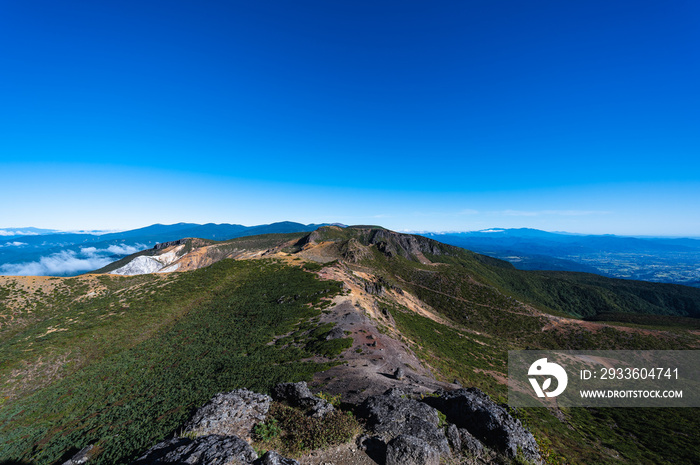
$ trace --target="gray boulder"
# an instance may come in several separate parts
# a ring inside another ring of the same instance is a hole
[[[314,395],[310,390],[305,382],[297,383],[283,383],[276,386],[273,390],[272,395],[275,400],[287,402],[290,406],[307,409],[310,416],[317,418],[323,417],[334,410],[334,407],[326,401]]]
[[[198,410],[191,419],[185,424],[183,436],[205,436],[210,435],[237,436],[246,440],[250,439],[252,427],[256,424],[264,421],[268,412],[272,400],[269,396],[255,393],[246,389],[239,389],[226,393],[220,393],[216,395],[206,404]]]
[[[260,458],[254,462],[254,465],[299,465],[299,462],[295,460],[283,457],[274,451],[268,451]]]
[[[488,395],[476,388],[467,388],[449,392],[439,391],[439,397],[427,397],[422,401],[444,413],[449,422],[454,423],[457,427],[466,429],[472,435],[487,445],[504,453],[510,457],[516,457],[520,452],[526,459],[540,462],[541,458],[536,441],[531,433],[522,425],[520,421],[515,419],[502,407],[493,402]]]
[[[374,434],[382,438],[386,443],[401,435],[410,435],[426,442],[439,453],[447,456],[451,455],[449,445],[443,429],[439,427],[439,418],[435,409],[421,402],[415,400],[402,397],[402,391],[398,389],[392,389],[381,395],[371,396],[359,405],[356,411],[358,417],[365,419],[368,427]]]
[[[397,367],[394,373],[394,376],[396,380],[403,380],[405,375],[405,373],[403,367]]]
[[[476,457],[481,457],[484,453],[484,448],[483,444],[470,433],[465,429],[458,429],[459,436],[461,447],[461,449],[470,455]]]
[[[445,434],[447,438],[450,445],[454,451],[460,451],[462,448],[460,434],[458,429],[455,424],[450,424],[448,428],[446,429]]]
[[[147,451],[142,457],[131,465],[182,464],[195,465],[247,465],[258,458],[256,453],[248,443],[237,437],[227,437],[216,435],[209,435],[193,439],[185,438],[175,438],[161,442]]]
[[[386,456],[386,465],[439,465],[440,459],[440,454],[426,442],[418,438],[408,435],[401,435],[388,442]]]

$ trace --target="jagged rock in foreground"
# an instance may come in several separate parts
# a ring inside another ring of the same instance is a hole
[[[468,430],[464,429],[458,428],[459,438],[460,442],[461,450],[465,452],[469,455],[476,457],[481,457],[484,453],[484,447],[482,443],[471,434]]]
[[[357,416],[366,420],[368,434],[361,435],[358,442],[371,458],[381,465],[438,465],[441,459],[462,460],[464,451],[470,463],[480,456],[478,463],[486,463],[496,458],[495,449],[514,459],[517,455],[537,463],[542,463],[534,437],[502,407],[495,404],[487,395],[475,388],[457,390],[452,392],[438,391],[435,396],[418,400],[409,398],[402,389],[392,388],[383,394],[367,397],[356,409]],[[297,461],[283,457],[272,450],[259,459],[249,443],[238,435],[243,435],[250,441],[250,432],[254,424],[264,422],[271,403],[271,397],[240,389],[224,394],[218,394],[195,414],[184,430],[187,436],[168,439],[151,448],[132,465],[180,464],[205,465],[298,465]],[[279,384],[273,390],[273,397],[322,417],[333,408],[329,403],[313,395],[305,382]],[[485,450],[482,441],[494,450]],[[439,411],[445,415],[440,421]]]
[[[471,448],[477,447],[469,438],[470,434],[487,445],[506,454],[510,457],[515,457],[519,454],[529,460],[540,462],[541,458],[536,441],[531,433],[523,427],[520,421],[515,419],[502,407],[493,402],[489,396],[476,388],[464,388],[449,392],[440,391],[436,397],[427,397],[423,401],[444,413],[448,421],[455,424],[458,428],[466,430],[464,435],[460,430],[460,439]]]
[[[436,450],[423,440],[409,435],[399,435],[387,444],[386,465],[439,465],[440,455]]]
[[[440,455],[447,456],[451,455],[449,444],[443,429],[439,426],[440,422],[436,409],[424,403],[406,397],[402,390],[396,389],[390,389],[385,394],[369,397],[358,407],[356,412],[359,417],[365,419],[371,432],[377,435],[364,447],[382,447],[378,440],[388,445],[395,438],[402,435],[407,435],[422,440]]]
[[[272,400],[270,396],[259,394],[243,388],[226,393],[220,393],[216,395],[206,404],[198,410],[184,428],[184,435],[204,436],[208,435],[237,436],[246,440],[250,440],[251,432],[255,424],[263,422],[268,412]]]
[[[445,431],[446,436],[452,449],[456,452],[463,451],[469,456],[474,457],[481,457],[485,451],[482,443],[471,435],[466,429],[460,429],[454,424],[450,424]]]
[[[217,435],[207,435],[195,439],[183,438],[174,438],[160,443],[150,449],[132,465],[180,464],[203,465],[248,465],[258,458],[257,454],[247,442],[235,436],[228,437]]]
[[[309,415],[316,418],[321,418],[334,410],[334,407],[326,401],[314,395],[308,387],[306,382],[300,382],[296,383],[285,383],[277,385],[273,390],[272,394],[274,399],[278,401],[284,401],[294,407],[298,407],[309,410]]]

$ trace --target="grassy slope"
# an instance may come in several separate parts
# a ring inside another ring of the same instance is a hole
[[[636,313],[696,317],[700,317],[700,290],[686,286],[609,278],[587,273],[518,270],[506,263],[495,259],[486,260],[483,256],[442,244],[443,250],[451,255],[429,255],[433,262],[452,264],[480,281],[496,287],[505,292],[544,310],[563,313],[576,317],[589,317],[603,313]]]
[[[110,289],[103,295],[77,304],[67,296],[50,309],[43,309],[18,330],[1,335],[0,346],[4,366],[36,365],[37,360],[61,353],[69,355],[60,380],[5,401],[0,408],[0,459],[28,460],[39,465],[53,463],[72,450],[97,441],[102,453],[94,463],[124,463],[154,443],[170,434],[215,393],[242,387],[264,392],[278,382],[305,379],[326,365],[301,362],[312,354],[302,347],[267,345],[275,335],[288,333],[320,313],[321,298],[339,292],[339,283],[321,281],[300,269],[263,261],[239,262],[224,260],[208,268],[167,277],[152,275],[129,278],[101,277]],[[49,326],[69,328],[41,336]]]
[[[530,348],[569,349],[685,349],[698,346],[698,337],[690,332],[693,328],[679,325],[678,318],[657,316],[644,320],[646,332],[632,332],[613,326],[594,331],[581,327],[542,329],[549,319],[530,313],[513,299],[519,295],[505,289],[486,286],[475,281],[476,276],[483,283],[498,278],[499,273],[467,256],[463,261],[454,257],[447,257],[448,264],[436,266],[423,265],[398,257],[389,259],[376,252],[372,262],[388,280],[414,293],[452,322],[453,327],[447,327],[386,302],[401,332],[414,343],[414,350],[446,381],[459,380],[464,386],[477,386],[501,402],[506,402],[507,387],[497,381],[499,375],[503,381],[507,373],[507,350]],[[700,463],[700,450],[692,433],[700,427],[699,409],[596,409],[576,408],[563,411],[565,420],[561,421],[546,409],[520,409],[516,414],[532,429],[551,463],[625,463],[629,464]]]

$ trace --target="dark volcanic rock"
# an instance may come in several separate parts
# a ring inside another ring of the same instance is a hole
[[[305,382],[297,383],[283,383],[276,386],[273,390],[272,395],[275,400],[285,401],[292,406],[308,409],[310,416],[318,418],[323,417],[334,410],[334,407],[326,401],[314,395],[310,390]]]
[[[400,435],[389,442],[387,446],[386,459],[386,465],[439,465],[440,458],[440,454],[424,440],[408,435]]]
[[[254,462],[254,465],[299,465],[299,462],[295,460],[283,457],[274,451],[269,451],[260,458]]]
[[[372,258],[372,253],[370,248],[361,244],[357,239],[353,238],[341,244],[339,250],[342,257],[351,262],[357,263],[365,259]]]
[[[367,281],[364,285],[364,289],[368,294],[375,295],[383,295],[385,291],[384,287],[381,283],[376,281],[372,282],[371,281]]]
[[[462,449],[460,436],[458,428],[454,424],[450,424],[445,433],[449,443],[453,450],[458,451]]]
[[[184,425],[184,434],[192,433],[199,436],[213,435],[232,436],[237,436],[245,439],[249,439],[254,425],[264,421],[270,406],[272,399],[268,396],[252,392],[246,389],[240,389],[225,393],[220,393],[215,396],[195,413],[191,420]]]
[[[375,229],[370,232],[369,243],[375,244],[380,251],[388,256],[400,255],[406,258],[411,259],[419,253],[425,254],[442,255],[443,251],[438,242],[419,236],[397,233],[392,231],[381,229]]]
[[[520,451],[525,458],[539,462],[541,459],[535,439],[529,431],[523,427],[520,421],[515,419],[502,407],[493,402],[488,395],[476,388],[469,388],[446,392],[439,392],[439,397],[425,397],[424,402],[436,408],[445,414],[448,421],[466,430],[474,436],[488,445],[503,452],[510,457],[515,457]]]
[[[132,465],[180,464],[203,465],[247,465],[257,459],[257,454],[247,442],[237,437],[226,437],[217,435],[201,436],[193,440],[186,438],[174,438],[160,443],[150,449]]]
[[[435,409],[421,402],[402,397],[403,393],[400,389],[392,389],[381,395],[368,397],[363,403],[359,405],[356,412],[359,417],[366,419],[368,428],[386,442],[402,434],[416,437],[428,443],[441,454],[450,455],[449,444],[442,429],[438,427],[439,419]]]
[[[484,450],[483,444],[470,433],[465,429],[458,429],[461,446],[461,449],[471,455],[476,457],[480,457],[483,454]]]
[[[183,244],[187,243],[188,239],[184,238],[185,239],[180,239],[178,240],[160,243],[158,243],[152,248],[155,250],[159,250],[167,248],[171,246],[174,246]]]

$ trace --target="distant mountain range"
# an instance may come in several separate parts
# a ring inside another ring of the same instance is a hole
[[[700,288],[700,239],[686,238],[646,238],[609,235],[585,235],[547,232],[534,229],[511,229],[493,228],[481,231],[444,233],[422,233],[423,236],[510,262],[518,269],[587,272],[609,277],[681,284]],[[133,230],[111,233],[92,231],[78,233],[36,228],[0,228],[0,275],[40,275],[71,276],[101,268],[130,254],[151,248],[157,244],[190,237],[219,241],[260,234],[310,232],[325,224],[304,224],[293,222],[279,222],[266,225],[246,226],[238,224],[206,224],[180,223],[169,225],[157,224]]]
[[[315,230],[324,224],[312,224],[306,225],[293,222],[279,222],[265,225],[247,226],[236,224],[205,224],[181,223],[169,225],[156,224],[142,228],[114,233],[76,233],[34,228],[4,228],[0,230],[6,232],[0,238],[0,275],[39,275],[70,276],[100,268],[123,257],[139,251],[151,248],[157,244],[189,237],[217,240],[226,240],[246,236],[275,233],[307,232]]]
[[[589,272],[611,277],[681,284],[697,286],[700,279],[700,240],[689,238],[643,238],[608,235],[580,235],[564,233],[554,233],[524,228],[520,229],[496,229],[459,233],[428,233],[424,236],[508,261],[518,268],[525,270],[544,270]]]

